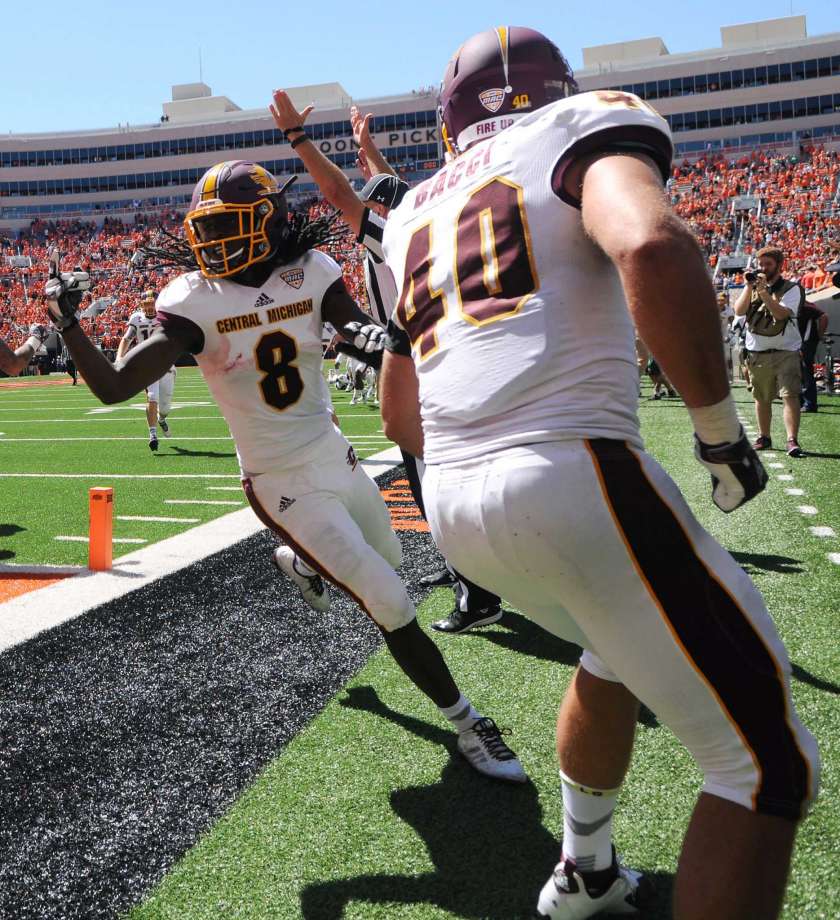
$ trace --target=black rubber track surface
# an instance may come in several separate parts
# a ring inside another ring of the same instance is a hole
[[[181,855],[219,818],[262,768],[321,710],[382,643],[379,632],[352,602],[334,590],[330,614],[314,614],[270,562],[274,538],[262,532],[203,561],[79,617],[0,656],[0,917],[4,920],[95,920],[115,917],[142,899]],[[428,534],[402,531],[406,574],[415,604],[426,594],[410,584],[433,565],[434,547]],[[382,486],[400,473],[379,478]]]

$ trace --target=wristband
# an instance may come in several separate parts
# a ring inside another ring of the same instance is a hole
[[[710,406],[688,408],[688,412],[691,418],[696,434],[700,441],[707,445],[731,444],[739,440],[742,435],[742,430],[731,393],[728,393],[726,397],[718,403]]]
[[[297,126],[283,129],[283,134],[285,139],[288,140],[289,133],[296,132],[302,132],[305,130],[301,124]]]
[[[293,139],[290,143],[290,148],[294,149],[301,143],[310,139],[306,133],[302,133],[297,137]]]

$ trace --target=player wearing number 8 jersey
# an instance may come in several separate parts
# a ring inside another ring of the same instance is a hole
[[[368,320],[346,291],[337,263],[313,247],[330,240],[332,221],[289,220],[285,196],[273,176],[257,164],[236,161],[217,164],[199,181],[185,222],[188,244],[175,243],[149,253],[192,270],[172,281],[157,298],[158,330],[129,353],[121,367],[113,368],[83,334],[61,284],[51,287],[50,312],[93,392],[106,403],[119,402],[156,380],[182,351],[192,351],[235,439],[246,494],[257,516],[285,541],[275,554],[276,565],[297,584],[309,605],[326,611],[330,598],[323,580],[329,580],[352,596],[382,630],[384,641],[402,670],[458,730],[457,748],[477,771],[505,781],[524,782],[526,775],[492,719],[482,716],[458,689],[437,647],[417,623],[414,608],[394,568],[401,562],[401,546],[390,525],[389,512],[377,488],[356,461],[353,449],[336,428],[322,368],[322,328],[326,321],[352,339],[357,328]]]
[[[705,782],[685,841],[675,888],[675,920],[769,920],[779,913],[796,825],[817,790],[818,757],[814,740],[798,720],[790,696],[790,664],[759,593],[733,559],[697,523],[673,481],[643,450],[635,411],[636,375],[632,318],[685,400],[695,426],[697,456],[712,474],[714,502],[729,512],[762,490],[767,477],[738,422],[726,379],[714,294],[701,253],[687,228],[671,213],[661,187],[671,159],[667,124],[636,96],[615,92],[577,94],[573,76],[558,49],[537,31],[514,27],[479,33],[457,50],[444,77],[440,98],[443,135],[454,157],[439,173],[410,192],[384,228],[384,252],[400,288],[382,372],[381,396],[386,434],[427,462],[423,491],[430,527],[441,550],[458,570],[512,602],[543,627],[585,648],[558,719],[557,740],[563,783],[564,831],[561,861],[539,895],[538,915],[556,920],[638,912],[646,891],[643,877],[617,863],[611,840],[612,812],[631,754],[639,698],[673,729],[703,770]]]

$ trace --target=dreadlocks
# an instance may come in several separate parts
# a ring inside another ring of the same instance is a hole
[[[271,241],[275,246],[275,252],[261,264],[272,268],[295,260],[313,248],[330,245],[339,241],[344,232],[339,223],[339,212],[333,211],[312,221],[307,214],[292,211],[283,227],[278,239]],[[185,239],[162,229],[151,244],[141,246],[140,250],[146,258],[160,267],[179,267],[192,272],[200,268],[193,251]]]

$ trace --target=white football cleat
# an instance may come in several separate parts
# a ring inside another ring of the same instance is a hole
[[[275,565],[297,585],[305,602],[314,610],[320,612],[328,612],[330,605],[330,596],[328,587],[320,575],[314,572],[308,575],[299,572],[297,567],[298,559],[293,550],[287,546],[280,546],[274,551],[273,558]]]
[[[597,872],[579,873],[573,860],[565,857],[557,864],[553,874],[545,884],[539,896],[536,916],[545,920],[579,920],[600,915],[639,916],[640,908],[650,901],[653,894],[652,882],[640,873],[620,864],[613,849],[613,863],[610,869]]]
[[[472,727],[458,734],[458,750],[475,770],[483,774],[493,778],[516,783],[523,783],[527,781],[527,777],[515,753],[507,746],[502,737],[502,733],[492,718],[484,717],[477,720]],[[506,728],[505,733],[510,733]]]

